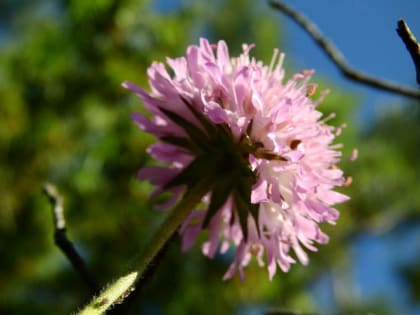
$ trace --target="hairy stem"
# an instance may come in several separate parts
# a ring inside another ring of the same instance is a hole
[[[146,278],[145,275],[156,257],[166,245],[183,221],[194,209],[208,191],[210,186],[208,180],[203,180],[188,190],[182,199],[164,222],[157,232],[139,261],[135,262],[135,266],[129,271],[108,286],[84,308],[76,314],[83,315],[97,315],[102,314],[111,306],[116,303],[121,304],[124,300],[134,288],[134,286],[141,286]]]

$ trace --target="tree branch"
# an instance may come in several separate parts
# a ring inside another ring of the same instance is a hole
[[[415,89],[405,87],[373,77],[352,68],[348,65],[344,57],[341,53],[320,31],[317,26],[302,14],[278,0],[269,0],[269,5],[273,8],[284,13],[295,21],[299,25],[310,35],[317,45],[321,48],[340,70],[344,76],[354,81],[379,89],[398,94],[417,99],[420,99],[420,91]]]
[[[66,226],[63,208],[63,198],[59,194],[55,186],[49,183],[46,183],[43,188],[43,192],[48,198],[51,204],[53,212],[54,236],[55,243],[69,260],[74,268],[79,274],[82,279],[88,286],[92,294],[98,293],[99,287],[96,282],[90,275],[83,260],[74,247],[71,241],[69,241],[66,235]]]
[[[406,22],[402,19],[398,21],[398,26],[396,30],[398,34],[404,43],[405,43],[406,47],[410,54],[414,63],[416,71],[416,79],[418,84],[420,85],[420,45],[414,35],[411,31],[406,23]]]

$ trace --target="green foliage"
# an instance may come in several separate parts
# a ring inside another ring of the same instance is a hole
[[[89,299],[88,291],[53,242],[50,206],[40,190],[45,180],[54,182],[65,197],[65,211],[69,235],[99,282],[105,283],[123,271],[132,257],[140,252],[165,215],[154,210],[148,196],[152,189],[151,184],[135,181],[135,171],[149,161],[144,149],[154,140],[140,131],[130,120],[131,112],[142,111],[140,102],[119,86],[123,80],[131,80],[146,87],[146,70],[152,61],[164,61],[164,57],[182,55],[187,45],[204,35],[213,40],[226,39],[234,54],[238,52],[243,42],[256,43],[255,56],[269,62],[273,47],[279,47],[279,27],[274,13],[257,1],[194,1],[170,13],[159,13],[153,2],[138,0],[55,1],[40,0],[36,1],[8,1],[0,6],[6,13],[11,36],[3,43],[0,53],[0,160],[0,247],[3,255],[0,261],[0,314],[68,314]],[[221,280],[230,260],[223,256],[211,261],[202,256],[198,245],[186,254],[181,253],[179,240],[171,246],[158,271],[133,307],[134,314],[152,313],[156,309],[163,314],[233,314],[251,306],[276,307],[305,311],[315,310],[314,302],[303,288],[325,270],[347,262],[349,258],[347,240],[359,230],[387,226],[408,216],[418,216],[420,199],[415,190],[418,185],[418,164],[420,129],[420,111],[412,107],[383,116],[366,134],[359,134],[353,116],[357,99],[349,94],[333,92],[320,108],[324,113],[337,112],[336,123],[348,122],[340,141],[345,144],[344,157],[348,158],[353,147],[359,147],[360,157],[355,163],[341,163],[354,178],[354,185],[344,189],[354,200],[341,208],[342,216],[336,228],[324,227],[331,237],[331,243],[311,257],[311,264],[306,267],[295,265],[290,273],[277,276],[272,282],[267,281],[267,271],[253,264],[247,270],[247,281],[241,284],[237,278],[225,283]]]

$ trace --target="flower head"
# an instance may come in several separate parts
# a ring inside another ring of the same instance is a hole
[[[202,246],[203,254],[213,258],[217,251],[224,253],[231,247],[235,249],[233,261],[225,274],[224,279],[232,277],[237,271],[243,279],[243,269],[254,256],[261,266],[267,265],[271,280],[278,267],[286,273],[297,258],[303,264],[308,264],[308,257],[303,248],[316,251],[315,243],[326,243],[329,239],[320,229],[318,224],[322,222],[334,223],[339,216],[333,205],[348,200],[348,196],[332,191],[334,187],[344,185],[345,181],[341,170],[336,167],[341,154],[332,143],[339,129],[328,125],[321,118],[322,114],[315,109],[321,100],[314,101],[310,98],[317,86],[308,82],[313,71],[302,71],[284,83],[283,55],[275,51],[269,67],[249,56],[252,45],[243,45],[243,53],[237,58],[230,57],[226,43],[220,40],[217,45],[210,45],[207,40],[201,38],[199,46],[189,46],[185,57],[166,60],[174,75],[169,74],[163,63],[154,62],[148,70],[151,93],[129,82],[122,84],[139,96],[152,115],[150,119],[140,114],[134,114],[133,118],[140,128],[158,137],[158,142],[148,148],[148,154],[167,166],[150,166],[139,170],[138,179],[147,179],[157,186],[153,196],[169,190],[174,194],[162,207],[167,208],[173,205],[184,191],[206,177],[212,183],[201,205],[186,218],[179,230],[183,238],[183,251],[191,247],[202,229],[209,229],[208,239]]]

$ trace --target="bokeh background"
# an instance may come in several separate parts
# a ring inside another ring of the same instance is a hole
[[[290,76],[306,67],[318,70],[314,80],[332,91],[320,108],[326,115],[333,111],[338,115],[331,123],[348,125],[338,140],[344,144],[344,161],[341,165],[354,180],[353,185],[343,191],[353,199],[340,207],[341,215],[337,225],[323,227],[332,239],[329,244],[310,254],[311,262],[308,266],[295,265],[288,274],[279,274],[270,282],[266,271],[251,263],[244,283],[235,278],[225,283],[221,278],[231,259],[228,255],[209,260],[201,255],[198,243],[189,253],[181,253],[179,240],[175,240],[156,273],[132,308],[130,314],[263,314],[269,308],[321,314],[420,314],[420,102],[377,91],[346,81],[305,34],[290,21],[268,7],[265,1],[239,0],[214,1],[78,0],[1,0],[0,8],[0,314],[69,314],[90,298],[88,290],[53,242],[53,229],[50,205],[41,191],[44,181],[54,182],[64,197],[68,234],[84,258],[92,274],[103,284],[119,274],[142,249],[166,214],[153,209],[153,202],[147,199],[152,185],[135,180],[136,170],[150,161],[144,150],[154,139],[139,131],[130,120],[130,113],[143,110],[140,101],[120,87],[121,81],[130,80],[146,87],[146,70],[152,61],[182,55],[188,45],[204,36],[213,41],[227,40],[232,54],[239,53],[242,42],[255,43],[254,55],[268,63],[275,46],[286,52],[286,67]],[[294,0],[292,4],[316,22],[329,37],[341,48],[351,64],[367,72],[416,87],[414,69],[408,54],[394,31],[396,19],[405,17],[414,32],[420,38],[419,2],[383,0],[315,1]],[[356,146],[360,153],[356,163],[347,161]]]

